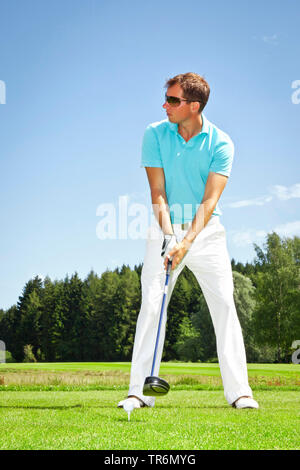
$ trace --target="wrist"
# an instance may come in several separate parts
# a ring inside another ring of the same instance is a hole
[[[192,243],[193,242],[185,238],[183,238],[182,242],[187,250],[191,247]]]
[[[164,239],[169,240],[170,240],[174,237],[176,238],[175,234],[173,233],[167,233],[165,234],[164,235]]]

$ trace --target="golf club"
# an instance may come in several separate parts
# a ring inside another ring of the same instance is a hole
[[[164,310],[165,302],[167,296],[169,279],[171,271],[172,264],[172,260],[168,259],[168,263],[166,272],[166,276],[163,295],[161,308],[158,327],[153,359],[151,371],[151,376],[146,377],[143,389],[143,394],[146,396],[151,396],[155,397],[160,396],[167,394],[170,388],[169,384],[164,380],[160,378],[153,375],[155,366],[157,350],[159,341],[161,327]]]

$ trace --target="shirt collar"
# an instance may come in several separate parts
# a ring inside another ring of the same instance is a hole
[[[200,133],[210,134],[209,133],[209,122],[203,114],[202,113],[202,118],[203,122],[202,129]]]
[[[206,118],[202,112],[202,122],[203,120],[202,128],[201,132],[198,134],[197,135],[205,134],[209,134],[209,122]],[[178,131],[178,124],[170,122],[169,123],[170,129],[173,131],[177,133]],[[194,137],[196,137],[195,135]]]

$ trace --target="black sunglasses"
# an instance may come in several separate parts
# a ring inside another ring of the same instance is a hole
[[[174,107],[178,107],[181,103],[182,101],[191,102],[195,101],[197,100],[191,100],[179,98],[180,97],[168,96],[166,93],[165,95],[165,102],[167,102],[170,106]],[[197,101],[197,102],[201,103],[201,101]]]
[[[179,98],[180,97],[168,96],[166,93],[165,96],[165,100],[170,106],[174,107],[178,107],[181,103],[183,101],[188,101],[190,100]]]

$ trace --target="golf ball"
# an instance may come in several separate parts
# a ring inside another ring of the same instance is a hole
[[[134,406],[132,402],[130,401],[126,401],[123,406],[124,409],[127,413],[132,411],[134,408]]]

